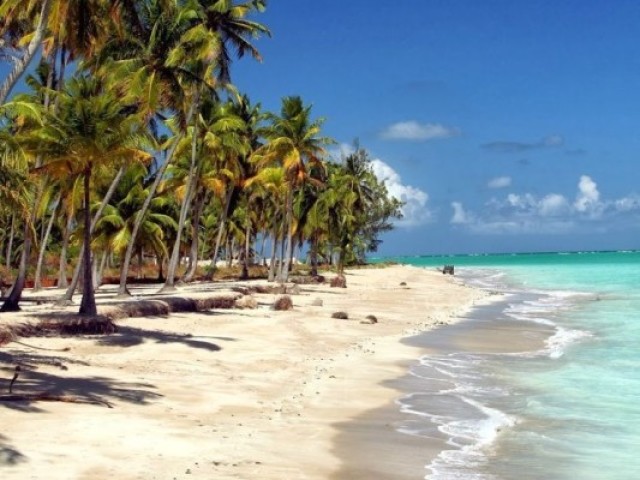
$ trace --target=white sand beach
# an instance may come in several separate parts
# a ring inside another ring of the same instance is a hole
[[[0,348],[0,388],[5,394],[17,363],[23,369],[13,389],[14,393],[48,391],[106,402],[111,405],[52,402],[3,402],[0,441],[0,476],[4,479],[328,479],[339,473],[343,462],[334,442],[342,425],[371,410],[390,406],[398,392],[382,383],[405,374],[407,363],[422,354],[420,349],[399,343],[403,337],[451,321],[485,296],[483,292],[459,285],[451,276],[408,266],[348,270],[346,290],[327,285],[302,285],[300,295],[292,295],[294,310],[281,312],[269,309],[276,295],[256,294],[258,309],[224,310],[196,313],[174,313],[167,317],[118,319],[119,332],[113,335],[57,338],[43,337],[21,338]],[[51,309],[50,305],[28,307],[19,315],[3,314],[0,323],[5,324],[29,317],[29,310]],[[349,320],[330,318],[335,311],[348,312]],[[180,290],[185,295],[203,288],[201,283]],[[361,323],[367,315],[376,315],[378,324]]]

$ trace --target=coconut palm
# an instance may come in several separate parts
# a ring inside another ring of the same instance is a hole
[[[207,16],[208,9],[214,6],[209,2],[187,2],[167,17],[164,2],[149,0],[148,4],[152,7],[145,10],[147,21],[141,23],[145,27],[140,45],[158,47],[149,58],[142,61],[125,60],[125,64],[133,66],[129,90],[142,92],[141,97],[149,104],[155,102],[162,104],[158,99],[169,98],[164,104],[185,121],[178,122],[183,133],[199,109],[199,104],[204,88],[215,86],[213,75],[221,60],[220,56],[221,52],[227,52],[227,48],[237,48],[239,55],[247,50],[250,43],[247,36],[260,34],[257,23],[249,22],[239,36],[223,36],[218,33],[221,23],[230,17]],[[131,259],[133,245],[128,248],[123,261],[126,265],[121,275],[119,294],[126,295],[126,268]],[[171,162],[180,138],[177,136],[158,177],[159,182],[167,165]],[[143,214],[150,202],[150,198],[143,206],[132,233],[134,239],[137,234]],[[250,2],[247,10],[240,9],[243,16],[261,6],[263,2]],[[160,85],[155,79],[172,74],[175,79]],[[150,196],[154,195],[157,184],[153,184],[150,190]],[[155,40],[159,38],[166,40],[160,43]],[[232,2],[221,2],[225,5],[232,5]],[[238,39],[242,40],[243,44],[237,45]],[[167,32],[159,37],[158,32]],[[184,206],[185,213],[188,209],[188,205]],[[154,88],[157,83],[161,88]],[[168,30],[166,24],[171,25]]]
[[[148,170],[141,165],[136,165],[127,170],[114,195],[105,210],[104,214],[96,224],[95,233],[95,241],[108,251],[121,256],[131,241],[131,232],[139,209],[148,195],[148,185],[144,185]],[[145,215],[134,249],[142,258],[142,252],[153,252],[161,266],[162,260],[168,256],[166,241],[167,233],[176,229],[177,225],[173,217],[175,203],[164,189],[160,194],[154,197]]]
[[[57,50],[62,50],[62,64],[74,59],[92,57],[97,50],[113,33],[117,25],[117,20],[122,19],[126,2],[109,2],[105,0],[35,0],[27,2],[23,0],[4,0],[0,5],[0,16],[6,19],[2,26],[1,33],[17,39],[12,45],[23,52],[17,56],[12,70],[0,87],[0,104],[4,102],[19,79],[24,73],[40,47],[43,46],[43,56],[51,58],[54,64]],[[21,46],[25,39],[29,39],[27,47],[22,50]]]
[[[140,118],[127,112],[115,93],[111,90],[105,91],[103,84],[98,78],[83,75],[73,78],[59,95],[59,111],[57,115],[47,114],[47,123],[25,140],[25,144],[36,152],[45,155],[47,162],[38,170],[54,177],[61,177],[79,174],[83,176],[83,243],[84,247],[83,260],[83,293],[79,314],[84,315],[96,315],[97,312],[92,281],[91,254],[91,185],[93,172],[106,164],[120,164],[150,161],[150,155],[141,148],[148,143],[147,135],[141,128]]]
[[[322,158],[326,153],[323,147],[334,142],[328,138],[319,136],[324,119],[311,120],[311,105],[305,106],[301,98],[297,96],[283,98],[280,115],[269,115],[272,124],[267,134],[268,143],[256,151],[253,159],[261,166],[277,163],[283,167],[288,187],[285,210],[286,238],[286,252],[279,277],[279,281],[287,281],[293,248],[294,210],[294,198],[297,191],[307,182],[319,185],[319,181],[310,174],[314,167],[322,168],[323,164]]]

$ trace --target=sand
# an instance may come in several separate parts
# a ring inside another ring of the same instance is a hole
[[[352,453],[337,440],[349,429],[360,429],[380,440],[372,450],[358,453],[369,463],[361,478],[387,478],[374,473],[397,469],[381,455],[386,445],[399,441],[394,429],[380,415],[377,422],[364,424],[359,420],[369,412],[390,409],[399,394],[390,381],[405,374],[408,363],[422,355],[423,349],[400,342],[402,338],[444,323],[452,323],[475,303],[487,301],[483,292],[459,285],[452,276],[407,266],[347,271],[348,289],[331,288],[327,285],[303,285],[300,295],[293,295],[294,310],[280,313],[269,309],[276,295],[257,293],[258,309],[218,310],[198,313],[174,313],[167,317],[118,319],[119,332],[114,335],[58,338],[24,338],[0,348],[0,390],[5,393],[17,362],[24,369],[13,390],[17,393],[48,391],[107,402],[113,406],[53,402],[3,403],[0,442],[0,474],[3,479],[306,479],[358,478],[357,472],[348,473]],[[227,292],[231,284],[195,285],[179,291],[186,296],[214,288]],[[52,307],[40,304],[20,315],[2,314],[1,323],[27,318],[31,311],[49,311]],[[407,471],[408,478],[425,465],[416,458]],[[332,312],[347,311],[349,320],[332,319]],[[361,324],[370,313],[378,317],[378,324]],[[102,302],[109,302],[109,290],[100,296]],[[311,305],[320,298],[323,306]]]

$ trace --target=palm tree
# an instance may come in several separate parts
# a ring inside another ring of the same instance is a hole
[[[123,18],[123,12],[126,2],[109,2],[105,0],[38,0],[26,2],[22,0],[4,0],[0,6],[0,16],[7,19],[2,26],[2,34],[30,39],[27,46],[14,62],[14,67],[0,87],[0,105],[4,102],[19,79],[24,73],[40,47],[43,47],[44,57],[50,57],[55,65],[56,50],[60,49],[63,53],[62,65],[73,59],[92,57],[104,42],[114,34],[119,19]],[[20,41],[13,44],[19,47]]]
[[[254,200],[258,200],[262,202],[262,209],[264,228],[264,235],[271,234],[271,245],[270,262],[268,274],[268,281],[274,281],[276,274],[276,262],[277,246],[284,233],[282,228],[284,217],[281,206],[287,195],[288,187],[284,169],[278,166],[276,167],[268,167],[260,169],[256,174],[245,182],[245,189],[249,190]]]
[[[57,177],[79,174],[83,176],[83,241],[84,249],[83,260],[83,293],[79,314],[93,316],[97,314],[92,278],[91,257],[91,183],[94,170],[105,164],[118,164],[149,161],[150,155],[140,148],[147,142],[147,135],[141,128],[140,118],[127,112],[113,90],[105,91],[102,82],[95,77],[79,76],[72,79],[60,94],[59,111],[57,115],[48,114],[46,124],[26,140],[26,144],[32,143],[34,150],[46,156],[48,162],[38,170]]]
[[[131,241],[131,234],[133,225],[140,207],[149,194],[145,185],[145,178],[148,170],[141,165],[136,165],[127,170],[104,214],[96,224],[95,233],[97,242],[104,246],[109,251],[121,256]],[[146,214],[140,230],[140,234],[136,240],[134,251],[141,255],[143,251],[154,252],[161,266],[162,259],[168,257],[168,252],[165,240],[167,232],[175,230],[177,226],[175,221],[169,213],[173,213],[172,208],[175,204],[166,190],[154,197]]]
[[[143,54],[131,60],[124,60],[124,65],[129,67],[129,90],[133,95],[135,91],[147,104],[165,105],[185,120],[179,122],[183,135],[193,116],[197,114],[203,86],[213,86],[211,75],[221,62],[220,54],[227,54],[229,46],[235,47],[240,55],[251,45],[247,37],[258,35],[265,28],[254,22],[245,22],[239,34],[234,36],[222,36],[217,33],[228,19],[236,21],[238,16],[242,17],[264,5],[262,1],[253,1],[235,11],[230,1],[218,2],[194,2],[186,4],[182,9],[173,8],[171,16],[166,14],[164,2],[149,0],[140,24],[143,28],[141,39],[129,43]],[[126,295],[126,271],[133,252],[130,244],[123,260],[125,267],[121,274],[119,294]],[[177,136],[157,179],[160,181],[168,164],[172,161],[181,136]],[[150,203],[150,199],[142,207],[132,233],[132,239],[136,237],[144,212]],[[225,6],[231,8],[233,16],[208,15]],[[157,187],[155,183],[150,189],[150,197],[154,195]],[[158,100],[169,98],[164,103]]]
[[[260,166],[278,163],[284,168],[288,189],[286,200],[286,252],[279,278],[282,282],[287,281],[293,247],[294,211],[294,195],[307,182],[319,185],[319,181],[310,175],[313,166],[322,169],[323,163],[322,158],[326,153],[323,146],[334,142],[328,138],[319,136],[324,119],[311,120],[311,106],[305,106],[301,98],[297,96],[283,98],[280,115],[269,115],[272,124],[267,135],[269,142],[255,153],[254,159]]]

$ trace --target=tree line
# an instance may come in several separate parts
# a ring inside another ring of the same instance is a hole
[[[267,112],[232,84],[232,60],[246,56],[262,59],[254,41],[271,33],[259,20],[267,1],[195,0],[1,0],[0,5],[0,54],[9,71],[0,88],[0,280],[12,285],[0,311],[17,311],[28,276],[36,289],[43,287],[43,278],[55,275],[58,286],[67,289],[62,301],[70,301],[78,286],[83,290],[79,314],[96,315],[95,289],[107,267],[119,269],[119,296],[126,296],[131,267],[153,257],[165,292],[175,288],[176,281],[194,281],[199,263],[209,261],[205,276],[211,280],[220,254],[241,259],[243,277],[247,278],[249,262],[258,255],[270,258],[268,280],[287,281],[295,250],[306,248],[313,275],[320,262],[334,262],[340,271],[349,263],[363,261],[366,252],[376,250],[381,233],[392,228],[392,219],[401,217],[401,204],[374,175],[368,153],[357,145],[353,154],[334,161],[326,151],[333,141],[322,134],[323,119],[314,117],[311,106],[298,96],[283,97],[280,112]],[[27,92],[10,95],[20,79],[27,85]]]

